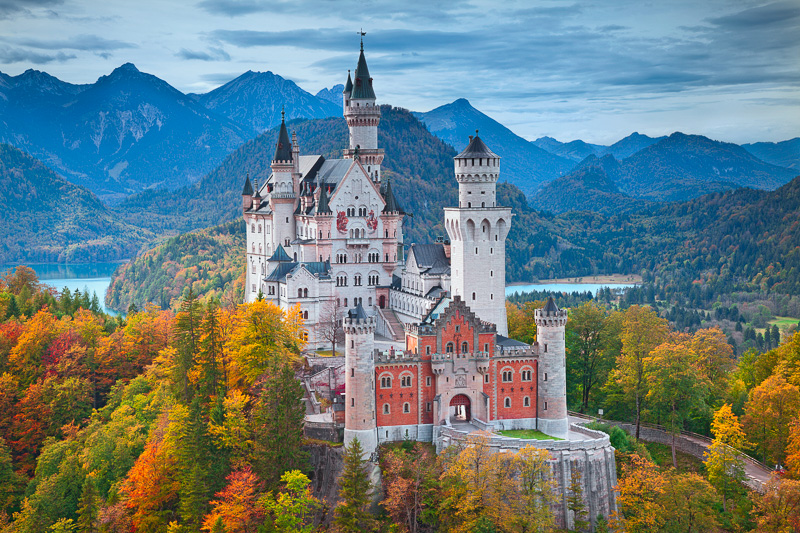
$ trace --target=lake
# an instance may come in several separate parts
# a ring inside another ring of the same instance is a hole
[[[588,291],[594,295],[601,288],[607,287],[613,290],[620,289],[625,289],[637,285],[637,283],[565,283],[560,282],[556,283],[539,283],[519,285],[510,285],[506,287],[506,296],[512,295],[516,292],[523,293],[537,291],[560,292],[572,293],[573,292],[584,292]]]
[[[106,313],[117,313],[105,307],[104,298],[111,281],[111,276],[120,263],[116,262],[109,263],[61,264],[25,264],[35,271],[41,283],[47,284],[60,292],[65,286],[73,292],[77,289],[83,292],[88,288],[89,294],[96,293]],[[0,272],[15,268],[18,264],[5,264],[0,266]]]

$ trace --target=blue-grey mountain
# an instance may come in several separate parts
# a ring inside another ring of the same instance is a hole
[[[342,107],[343,94],[344,88],[344,84],[337,84],[330,88],[325,88],[319,91],[315,96],[322,99],[329,101],[335,104],[340,108]]]
[[[800,136],[789,140],[775,143],[773,142],[761,142],[741,145],[744,149],[765,162],[784,167],[794,169],[800,172]]]
[[[298,118],[324,118],[342,115],[342,95],[340,90],[337,104],[309,93],[298,86],[293,82],[271,72],[258,72],[248,71],[235,79],[208,93],[197,95],[190,95],[205,107],[259,134],[281,123],[283,109],[287,120]]]
[[[551,153],[578,163],[591,155],[600,155],[606,152],[607,147],[605,146],[587,143],[581,140],[576,140],[566,143],[561,142],[551,137],[544,136],[532,142],[533,144]]]
[[[194,181],[218,165],[221,160],[251,135],[248,130],[224,117],[212,112],[157,77],[139,71],[129,62],[90,85],[78,86],[65,83],[43,73],[30,72],[14,77],[4,76],[2,89],[5,102],[0,130],[0,139],[33,155],[74,183],[88,188],[109,203],[148,188],[175,188]]]
[[[469,135],[474,135],[477,128],[480,132],[480,136],[501,158],[501,181],[506,181],[520,188],[525,194],[530,196],[544,184],[570,171],[575,165],[573,161],[550,153],[536,146],[529,141],[515,134],[503,125],[474,108],[466,99],[462,98],[424,113],[414,113],[425,124],[432,133],[459,151],[466,147],[469,141]]]

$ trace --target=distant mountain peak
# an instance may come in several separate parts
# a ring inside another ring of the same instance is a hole
[[[453,101],[451,105],[457,106],[468,107],[473,107],[469,101],[465,98],[461,97],[463,98],[459,98],[454,101]]]
[[[111,72],[134,72],[138,73],[140,72],[138,68],[132,63],[130,62],[126,62],[115,69]]]

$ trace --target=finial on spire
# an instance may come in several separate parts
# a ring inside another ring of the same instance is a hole
[[[282,122],[285,122],[285,108],[282,104],[281,116],[282,118]]]
[[[478,135],[478,131],[480,130],[476,129],[475,132],[475,136],[477,137]]]
[[[363,31],[363,28],[361,28],[359,32],[359,33],[361,37],[361,51],[363,52],[364,49],[363,44],[363,38],[366,34],[367,33]]]

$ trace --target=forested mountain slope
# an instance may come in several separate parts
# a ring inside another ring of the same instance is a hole
[[[66,262],[107,261],[132,257],[144,243],[155,237],[151,232],[134,227],[121,221],[89,190],[68,182],[40,162],[10,145],[0,144],[0,227],[0,263],[15,262]]]

